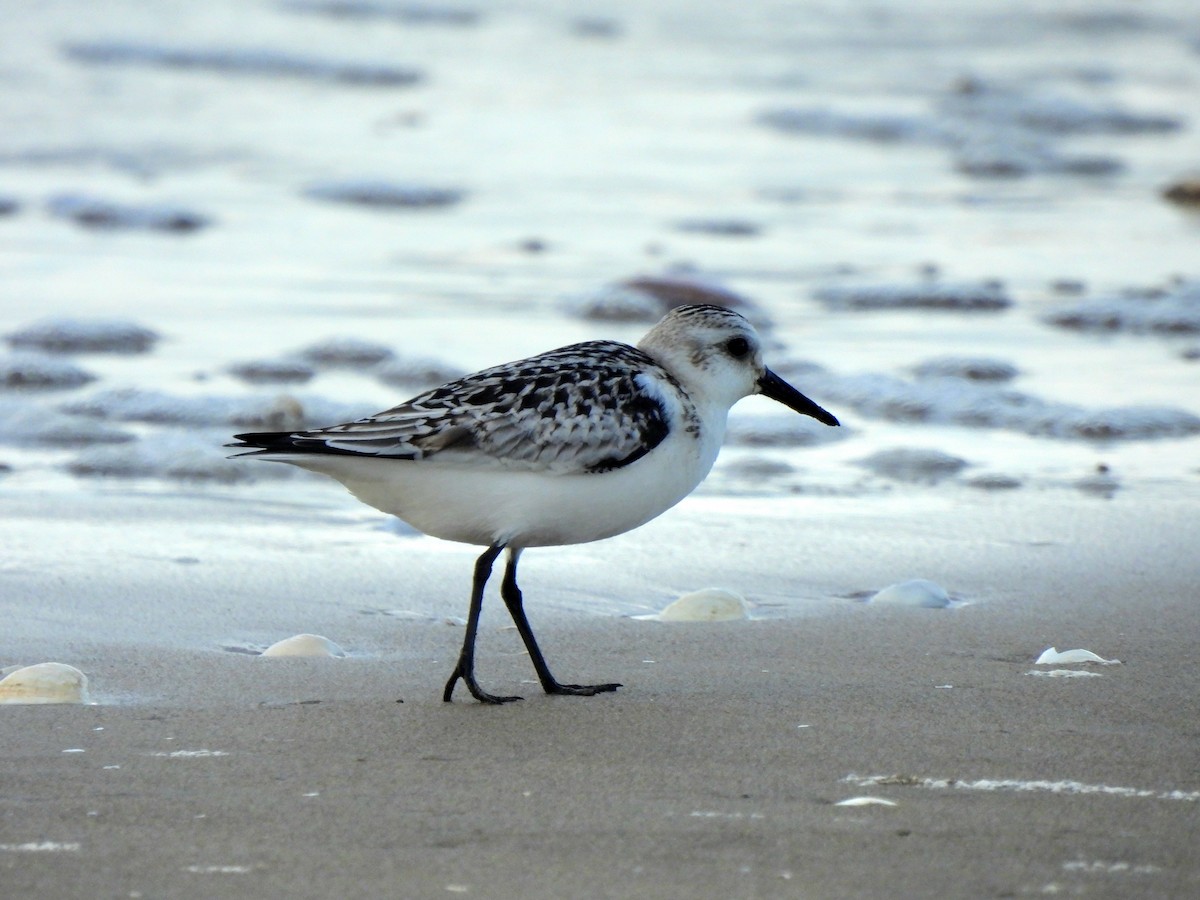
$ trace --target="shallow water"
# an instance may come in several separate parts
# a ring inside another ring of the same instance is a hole
[[[450,371],[477,368],[593,336],[635,340],[647,325],[586,320],[577,301],[633,276],[683,270],[752,298],[772,321],[773,363],[846,423],[836,441],[798,436],[767,401],[746,400],[707,494],[757,497],[955,491],[963,486],[1077,489],[1099,501],[1134,502],[1151,482],[1200,494],[1200,363],[1184,356],[1200,344],[1200,325],[1163,331],[1088,331],[1049,324],[1047,315],[1096,297],[1137,306],[1128,289],[1165,288],[1195,318],[1200,290],[1171,280],[1200,277],[1200,215],[1164,202],[1159,190],[1195,169],[1200,155],[1200,47],[1191,2],[1097,5],[927,2],[898,11],[817,3],[610,3],[601,19],[561,2],[490,4],[471,16],[411,18],[322,16],[317,4],[107,3],[101,19],[86,2],[26,5],[0,37],[0,197],[16,204],[0,221],[0,334],[49,318],[124,318],[162,336],[147,353],[72,353],[66,358],[96,379],[79,387],[0,389],[0,494],[179,491],[179,501],[258,479],[255,497],[341,499],[335,486],[268,467],[227,463],[220,445],[234,431],[266,421],[324,424],[383,408],[416,391],[383,382],[369,368],[319,367],[304,385],[248,383],[229,370],[247,362],[288,360],[305,347],[340,336],[370,341]],[[1009,381],[919,380],[913,368],[947,355],[1015,367]],[[945,301],[883,309],[821,303],[820,292],[859,287],[902,298],[934,283]],[[947,477],[918,465],[901,473],[865,463],[896,450],[933,451],[965,462]],[[1008,302],[986,311],[953,301],[984,284]],[[331,196],[321,185],[377,187],[389,202]],[[416,81],[343,77],[373,68],[421,73]],[[78,197],[96,200],[104,214],[78,215]],[[79,53],[79,46],[122,48],[119,54]],[[880,383],[897,396],[879,405]]]

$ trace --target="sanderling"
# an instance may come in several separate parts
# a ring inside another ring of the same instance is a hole
[[[515,572],[521,552],[529,547],[584,543],[626,532],[659,515],[688,495],[708,475],[722,443],[728,411],[738,399],[758,393],[833,427],[837,419],[764,366],[759,335],[742,315],[717,305],[690,305],[673,309],[635,346],[604,340],[584,342],[478,372],[426,392],[392,409],[351,423],[302,432],[241,434],[233,447],[252,448],[245,456],[293,464],[335,478],[362,502],[397,517],[430,536],[487,547],[476,563],[466,633],[458,662],[444,688],[443,699],[449,702],[459,678],[479,702],[501,703],[521,698],[489,694],[478,686],[474,672],[474,649],[485,585],[501,550],[509,554],[500,593],[528,650],[543,690],[551,694],[591,695],[615,690],[620,684],[562,685],[551,675],[525,615]]]

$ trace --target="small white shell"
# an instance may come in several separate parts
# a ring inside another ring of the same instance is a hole
[[[870,796],[858,796],[845,799],[834,804],[836,806],[847,807],[868,806],[872,805],[894,807],[899,805],[893,801],[878,797]]]
[[[337,658],[344,657],[345,653],[337,644],[325,637],[313,634],[303,633],[278,641],[263,651],[262,656],[271,657],[316,657]]]
[[[88,703],[87,678],[83,672],[69,665],[55,662],[46,662],[15,669],[0,681],[0,704],[21,704]]]
[[[706,622],[735,620],[748,618],[748,604],[745,597],[738,593],[720,588],[705,588],[680,597],[657,614],[637,617],[669,622]]]
[[[1084,649],[1076,649],[1060,652],[1053,646],[1044,651],[1035,662],[1035,665],[1057,665],[1087,663],[1093,663],[1101,665],[1119,665],[1121,660],[1111,659],[1105,659],[1091,651]]]
[[[871,597],[868,602],[924,608],[943,608],[950,605],[951,600],[944,588],[934,582],[923,579],[915,579],[897,583],[884,588]]]

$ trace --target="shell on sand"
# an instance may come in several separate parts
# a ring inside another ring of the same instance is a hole
[[[1087,663],[1103,665],[1119,665],[1121,661],[1114,659],[1106,659],[1089,650],[1083,649],[1075,649],[1060,652],[1053,646],[1044,651],[1035,662],[1035,665],[1057,665]]]
[[[337,644],[325,637],[313,634],[303,633],[278,641],[263,651],[262,656],[273,657],[319,657],[336,658],[344,657],[345,653]]]
[[[706,588],[683,595],[663,609],[660,613],[636,618],[673,622],[706,622],[735,620],[748,618],[748,604],[744,596],[733,591],[719,588]]]
[[[0,681],[0,704],[19,704],[88,703],[87,678],[83,672],[69,665],[55,662],[45,662],[15,669]]]
[[[914,579],[885,587],[870,598],[868,602],[926,608],[943,608],[950,605],[950,598],[944,588],[934,582],[923,579]]]
[[[833,805],[843,807],[876,806],[894,807],[899,805],[893,801],[883,798],[871,796],[856,796],[839,801]]]

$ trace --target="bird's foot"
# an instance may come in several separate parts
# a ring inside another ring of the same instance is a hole
[[[445,685],[443,696],[443,702],[451,702],[453,692],[457,682],[461,678],[472,696],[478,701],[485,704],[496,705],[522,700],[521,696],[511,696],[493,695],[481,689],[473,676],[456,670]]]
[[[511,695],[494,695],[484,691],[476,686],[473,690],[469,685],[469,689],[473,697],[480,702],[489,705],[498,705],[523,700],[523,696]]]
[[[579,696],[593,696],[600,693],[612,692],[623,685],[619,683],[611,683],[587,685],[569,684],[562,684],[554,681],[549,684],[543,684],[543,688],[547,694]]]

